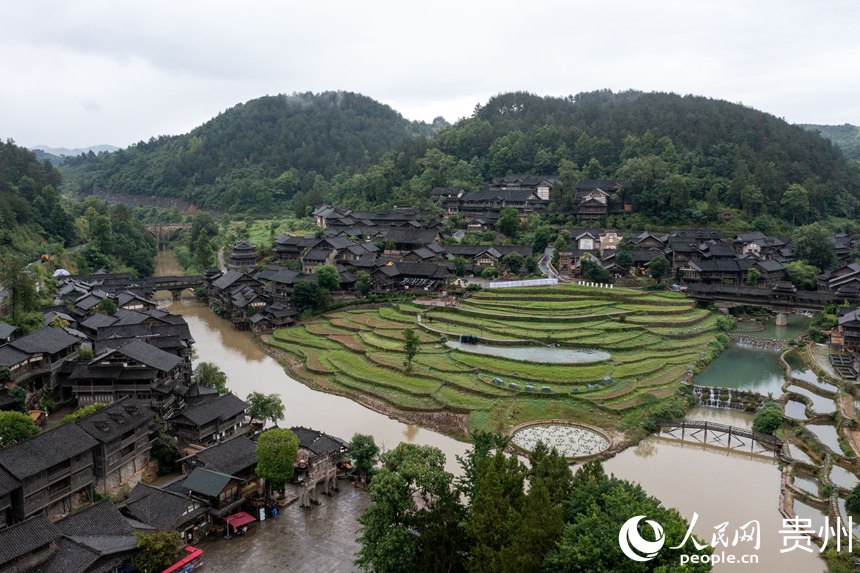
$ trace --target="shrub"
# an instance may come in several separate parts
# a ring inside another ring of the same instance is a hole
[[[762,405],[756,413],[753,423],[753,431],[765,434],[773,434],[780,426],[784,419],[780,405],[774,401],[769,401]]]

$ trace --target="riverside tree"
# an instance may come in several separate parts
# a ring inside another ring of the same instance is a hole
[[[249,404],[248,415],[253,419],[263,422],[270,421],[277,425],[278,421],[284,418],[284,405],[280,395],[274,393],[270,394],[265,394],[258,392],[253,392],[248,395],[246,399]]]
[[[268,491],[282,492],[286,483],[293,475],[295,461],[298,455],[299,440],[291,430],[284,428],[276,428],[265,431],[261,434],[256,447],[257,464],[256,469],[256,474],[265,480]]]
[[[200,362],[194,370],[192,377],[192,383],[198,384],[216,389],[220,395],[228,393],[226,374],[215,364],[211,362]]]

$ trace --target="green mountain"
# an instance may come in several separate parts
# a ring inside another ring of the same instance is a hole
[[[300,215],[324,201],[355,208],[424,204],[433,186],[481,187],[491,178],[513,172],[559,174],[562,184],[554,189],[552,201],[560,212],[571,211],[576,181],[583,179],[620,178],[627,182],[626,198],[632,200],[634,215],[604,223],[621,226],[652,224],[733,225],[771,231],[788,221],[797,222],[828,216],[853,217],[860,215],[860,177],[857,169],[830,140],[772,115],[737,104],[697,96],[629,91],[616,93],[606,90],[562,98],[537,96],[526,92],[503,93],[476,107],[473,115],[452,125],[408,122],[389,107],[357,94],[337,92],[264,97],[233,107],[186,135],[155,138],[114,153],[68,158],[61,168],[65,190],[81,193],[104,190],[123,197],[170,198],[225,212],[274,213],[291,207]]]
[[[68,245],[75,239],[74,222],[61,203],[59,192],[60,175],[50,163],[38,161],[34,153],[9,141],[0,142],[0,260],[12,255],[26,255],[35,258],[49,241]]]
[[[809,131],[816,132],[825,138],[833,142],[836,146],[840,148],[848,159],[855,161],[860,162],[860,127],[845,123],[842,125],[829,125],[801,124],[801,127]]]
[[[475,109],[473,116],[437,133],[426,145],[384,158],[361,173],[333,181],[327,198],[335,203],[358,207],[390,203],[419,204],[436,185],[454,185],[476,189],[490,178],[511,172],[559,174],[564,185],[555,190],[553,200],[563,211],[571,207],[575,183],[582,179],[620,178],[626,181],[636,215],[611,224],[721,224],[728,219],[754,221],[764,231],[781,221],[803,220],[791,214],[799,210],[810,218],[829,215],[850,216],[860,215],[860,181],[857,170],[830,141],[773,116],[744,106],[704,97],[659,93],[597,91],[564,98],[542,97],[523,92],[501,94]],[[804,189],[794,194],[798,204],[783,200],[783,193],[794,183]]]
[[[351,172],[378,159],[383,152],[417,137],[430,135],[434,127],[422,123],[409,121],[389,107],[362,95],[346,92],[324,92],[262,97],[231,108],[187,134],[154,138],[113,153],[67,158],[62,167],[65,191],[88,193],[95,187],[117,194],[179,198],[202,207],[226,211],[252,211],[270,213],[301,189],[311,190],[319,177],[328,179],[342,172]]]

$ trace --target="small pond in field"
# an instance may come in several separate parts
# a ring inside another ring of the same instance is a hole
[[[798,419],[802,420],[807,418],[805,412],[806,406],[802,403],[794,400],[790,400],[786,402],[784,410],[786,416],[794,419]]]
[[[835,485],[851,490],[858,482],[858,477],[848,470],[840,466],[834,464],[831,468],[830,479]]]
[[[531,425],[517,430],[513,435],[511,440],[514,445],[526,451],[533,451],[538,442],[542,442],[551,449],[555,448],[560,454],[567,458],[572,458],[593,455],[606,450],[610,444],[608,439],[603,435],[588,428],[576,425],[547,423]]]
[[[795,486],[815,496],[818,496],[819,486],[817,479],[813,477],[802,474],[795,474],[793,478],[793,482]]]
[[[447,341],[446,345],[457,350],[477,354],[488,355],[516,360],[540,363],[574,363],[578,364],[603,361],[612,357],[609,353],[597,350],[534,346],[496,346],[481,344],[468,344],[457,341]]]
[[[795,393],[809,398],[812,404],[812,408],[816,413],[825,414],[835,412],[835,404],[833,399],[821,396],[811,391],[796,385],[787,386],[787,391]]]
[[[827,424],[808,424],[806,427],[809,431],[817,437],[819,441],[829,448],[833,452],[841,455],[842,450],[839,444],[837,428],[835,426]]]

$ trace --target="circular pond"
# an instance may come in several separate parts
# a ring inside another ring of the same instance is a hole
[[[554,448],[563,456],[568,459],[585,457],[598,454],[608,449],[610,445],[610,440],[608,436],[599,430],[571,423],[557,422],[539,422],[515,428],[512,435],[511,442],[515,447],[525,452],[532,452],[539,442],[543,442],[550,449]]]
[[[446,345],[454,349],[466,352],[499,357],[522,361],[541,363],[587,363],[607,360],[612,356],[608,353],[599,350],[533,346],[495,346],[483,344],[468,344],[457,341],[447,341]]]

